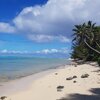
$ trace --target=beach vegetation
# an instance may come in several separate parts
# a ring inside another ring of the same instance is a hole
[[[74,32],[72,36],[73,36],[73,40],[72,41],[73,45],[72,46],[72,51],[71,56],[74,60],[75,59],[86,61],[97,61],[99,64],[100,66],[100,26],[97,26],[96,23],[92,23],[92,21],[88,21],[88,22],[78,25],[75,25],[74,30],[73,28],[73,32]]]

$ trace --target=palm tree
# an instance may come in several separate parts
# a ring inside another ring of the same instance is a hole
[[[73,35],[74,37],[73,41],[76,45],[78,43],[79,46],[81,43],[84,43],[88,48],[97,53],[100,55],[100,45],[99,44],[100,42],[97,42],[96,38],[97,39],[99,40],[97,41],[100,41],[97,37],[98,35],[98,33],[97,33],[96,32],[97,31],[95,26],[95,22],[93,25],[91,21],[88,21],[87,25],[86,23],[85,23],[81,25],[75,25],[75,29],[73,29],[74,33]],[[99,50],[97,48],[98,46]],[[95,33],[97,34],[96,35],[95,34]]]
[[[72,54],[72,58],[81,60],[86,61],[89,55],[88,53],[88,49],[84,47],[86,46],[83,44],[80,45],[76,45],[72,46],[73,50]]]

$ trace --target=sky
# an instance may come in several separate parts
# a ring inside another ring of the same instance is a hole
[[[46,54],[52,55],[56,55],[64,57],[65,54],[68,58],[69,57],[69,53],[71,53],[71,47],[72,43],[71,43],[73,31],[72,30],[74,27],[74,25],[82,23],[87,21],[90,20],[99,24],[100,22],[99,17],[100,19],[100,0],[0,0],[0,54],[10,53],[11,54],[17,54],[15,53],[24,54],[42,54],[48,55]]]

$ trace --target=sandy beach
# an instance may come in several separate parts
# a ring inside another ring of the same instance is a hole
[[[79,66],[75,67],[71,65],[61,66],[60,68],[56,69],[51,69],[47,71],[46,71],[33,75],[20,79],[9,82],[4,84],[4,83],[0,85],[0,96],[4,96],[8,97],[3,100],[100,100],[100,68],[95,65],[97,64],[83,64],[81,65],[77,65]]]

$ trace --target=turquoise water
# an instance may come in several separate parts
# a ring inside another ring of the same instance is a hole
[[[56,67],[64,64],[68,64],[71,62],[66,59],[50,58],[42,58],[26,57],[0,57],[0,82],[3,82],[16,79],[17,78],[19,78],[33,74],[38,72],[52,68],[56,68]]]

